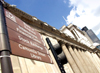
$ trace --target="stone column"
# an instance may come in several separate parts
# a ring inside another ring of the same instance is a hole
[[[90,64],[92,69],[95,73],[99,73],[92,60],[94,59],[91,59],[90,55],[88,53],[90,52],[86,51],[85,54],[86,54]]]
[[[82,51],[83,55],[84,53],[85,59],[88,65],[90,70],[91,70],[91,73],[95,73],[95,72],[92,65],[90,58],[87,56],[86,51]]]
[[[96,61],[100,68],[100,65],[98,59],[98,58],[95,53],[93,53],[93,57],[94,57]]]
[[[71,46],[68,46],[70,52],[77,65],[81,72],[82,73],[86,73],[83,67],[82,66],[82,65],[79,59],[75,53]]]
[[[99,68],[95,62],[95,61],[90,52],[87,52],[87,53],[90,57],[91,60],[96,68],[99,72],[100,73],[100,72]]]
[[[100,72],[100,66],[97,61],[94,55],[94,53],[92,53],[92,57],[93,57],[95,63],[99,70]]]
[[[75,47],[74,50],[74,51],[78,58],[81,63],[81,65],[85,71],[87,73],[88,73],[88,69],[86,65],[83,60],[83,59],[79,53],[79,49],[78,51]]]
[[[67,47],[63,44],[62,45],[62,49],[65,54],[70,65],[71,66],[74,73],[81,73],[81,72],[75,62],[73,58],[69,52]]]
[[[97,55],[96,53],[94,54],[96,58],[99,65],[100,65],[100,59]]]
[[[92,73],[92,72],[89,66],[85,57],[84,53],[81,53],[84,51],[80,50],[79,49],[79,54],[80,54],[82,58],[86,68],[88,69],[88,72]]]

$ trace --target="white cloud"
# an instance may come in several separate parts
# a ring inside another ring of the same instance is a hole
[[[100,33],[100,1],[98,0],[69,0],[69,2],[70,6],[68,7],[73,7],[71,10],[69,15],[65,18],[63,17],[67,24],[73,23],[75,25],[81,28],[85,26],[89,27],[88,28],[93,30],[97,35]]]

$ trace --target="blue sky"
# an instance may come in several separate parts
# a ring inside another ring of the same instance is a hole
[[[85,27],[83,26],[87,26],[90,30],[91,28],[100,39],[100,1],[98,0],[87,0],[89,1],[85,0],[5,0],[6,3],[7,1],[7,3],[16,5],[17,8],[31,15],[36,17],[40,20],[47,23],[53,27],[58,28],[56,29],[60,29],[63,25],[67,25],[66,26],[71,23],[72,23],[80,28]]]
[[[47,23],[52,26],[58,29],[60,29],[65,23],[66,25],[65,19],[64,21],[63,16],[67,16],[70,12],[70,8],[68,7],[68,3],[65,3],[61,0],[4,0],[10,4],[14,4],[18,6],[16,7],[27,13],[31,15],[36,17],[42,21]]]

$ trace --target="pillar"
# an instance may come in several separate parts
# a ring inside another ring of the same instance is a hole
[[[100,72],[100,66],[97,61],[94,55],[94,53],[92,53],[92,57],[94,61],[96,66],[97,66],[99,70]]]
[[[83,60],[83,59],[79,53],[79,49],[78,51],[75,47],[74,50],[76,54],[79,59],[80,63],[81,61],[81,66],[82,66],[86,73],[88,73],[88,69],[86,65]]]
[[[87,51],[87,53],[90,57],[90,58],[92,61],[94,65],[99,72],[100,73],[100,72],[99,68],[95,62],[95,61],[90,52]]]
[[[75,62],[73,58],[69,52],[67,46],[66,48],[65,44],[62,44],[62,49],[65,54],[70,65],[71,66],[74,73],[81,73],[81,72]]]
[[[95,72],[92,65],[90,58],[87,56],[86,51],[82,51],[83,55],[84,53],[85,59],[88,65],[91,72],[89,73],[95,73]]]
[[[86,68],[88,69],[88,72],[92,73],[90,68],[89,67],[89,66],[86,59],[85,60],[85,56],[83,52],[82,54],[82,50],[79,50],[79,53],[82,58]]]
[[[86,72],[82,66],[82,65],[79,59],[75,53],[71,46],[68,46],[70,52],[77,65],[81,72],[82,73],[86,73]]]
[[[100,65],[100,59],[97,55],[96,53],[94,54],[96,58],[99,65]]]
[[[92,60],[94,59],[91,59],[90,55],[88,53],[90,52],[86,51],[85,52],[85,53],[87,57],[87,58],[89,61],[90,65],[92,69],[95,73],[99,73]]]

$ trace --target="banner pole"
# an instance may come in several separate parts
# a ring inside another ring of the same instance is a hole
[[[8,35],[7,30],[6,22],[4,12],[3,3],[2,5],[3,0],[0,0],[0,56],[1,68],[1,72],[4,73],[13,73],[13,71],[10,57],[11,49],[10,48]]]

